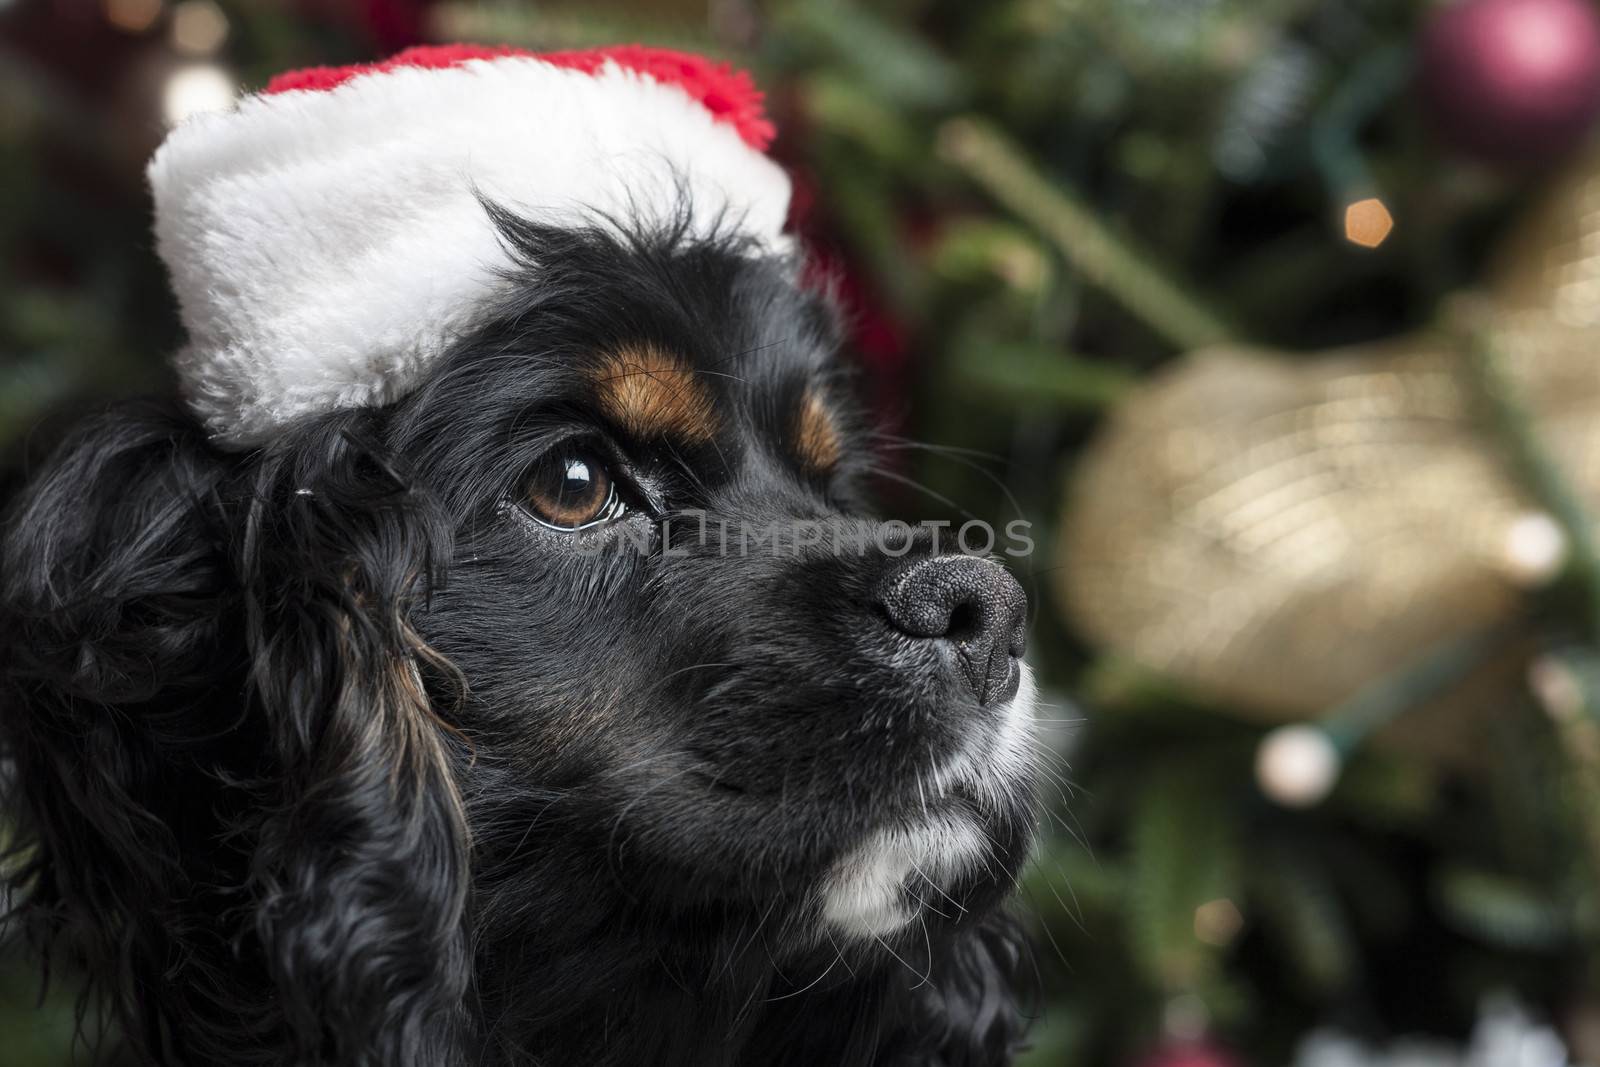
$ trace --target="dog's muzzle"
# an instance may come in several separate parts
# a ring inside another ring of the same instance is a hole
[[[959,673],[974,692],[981,706],[990,707],[1014,695],[1020,679],[1020,659],[1025,651],[1026,594],[1018,582],[997,561],[951,554],[919,560],[891,575],[883,584],[879,598],[888,619],[897,630],[909,636],[943,642],[952,648]]]

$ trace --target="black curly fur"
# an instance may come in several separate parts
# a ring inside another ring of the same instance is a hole
[[[792,284],[793,268],[725,238],[544,229],[496,212],[524,266],[505,298],[402,402],[302,421],[257,451],[221,451],[175,402],[128,402],[82,423],[14,498],[0,534],[0,723],[16,838],[15,919],[42,955],[78,966],[136,1054],[159,1064],[497,1065],[995,1065],[1008,1063],[1023,1033],[1015,992],[1022,943],[998,909],[1030,839],[1031,797],[985,815],[993,862],[951,888],[948,915],[928,914],[892,943],[839,945],[815,935],[814,876],[855,839],[906,802],[889,786],[905,750],[943,743],[953,689],[899,650],[892,671],[838,669],[883,627],[858,601],[882,561],[668,559],[620,552],[574,561],[505,514],[520,475],[539,454],[574,432],[606,434],[665,498],[751,519],[854,513],[865,450],[836,364],[832,310]],[[627,440],[595,419],[581,372],[600,353],[643,340],[691,359],[715,393],[725,435],[709,447]],[[806,386],[829,392],[847,459],[825,484],[783,460],[788,413]],[[685,751],[728,776],[706,782]]]

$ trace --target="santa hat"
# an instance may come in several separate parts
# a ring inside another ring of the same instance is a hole
[[[172,131],[149,165],[159,251],[170,273],[189,340],[175,362],[187,400],[221,443],[238,448],[261,443],[286,424],[309,414],[387,402],[402,395],[503,289],[514,261],[482,206],[483,197],[539,223],[578,227],[609,218],[650,225],[671,222],[687,209],[690,234],[736,231],[764,250],[782,254],[790,182],[763,152],[774,133],[748,75],[691,55],[634,46],[540,55],[506,49],[451,46],[412,49],[380,64],[285,73],[231,111],[198,115]]]

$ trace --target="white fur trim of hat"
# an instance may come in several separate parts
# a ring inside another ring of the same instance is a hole
[[[222,446],[257,446],[297,419],[331,410],[386,403],[403,395],[502,289],[513,262],[479,197],[543,223],[577,226],[610,216],[641,223],[668,222],[687,206],[691,234],[732,228],[773,253],[785,253],[789,179],[763,151],[774,133],[748,75],[691,55],[635,46],[548,55],[457,45],[412,49],[378,65],[293,71],[228,111],[196,115],[172,131],[149,164],[158,250],[169,271],[189,339],[175,361],[186,400]]]

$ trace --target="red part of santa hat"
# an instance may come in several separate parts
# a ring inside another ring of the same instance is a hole
[[[361,75],[386,73],[400,68],[442,69],[456,67],[472,60],[491,60],[507,57],[531,57],[551,66],[594,74],[609,63],[647,77],[660,84],[677,87],[708,111],[717,121],[729,123],[752,149],[766,151],[777,131],[764,112],[763,95],[747,72],[690,53],[633,45],[626,45],[540,54],[508,46],[450,45],[413,47],[379,63],[329,67],[313,67],[280,73],[270,79],[263,95],[300,90],[329,90]]]
[[[261,443],[284,425],[310,414],[395,400],[502,293],[513,261],[483,207],[484,197],[539,223],[580,226],[611,218],[647,226],[677,221],[685,210],[690,234],[737,231],[771,254],[787,254],[788,178],[763,152],[774,132],[749,75],[697,56],[636,46],[537,55],[506,48],[457,45],[411,49],[381,63],[283,73],[232,111],[199,115],[173,130],[150,164],[158,249],[168,267],[190,339],[175,361],[188,402],[223,444],[242,447]]]

